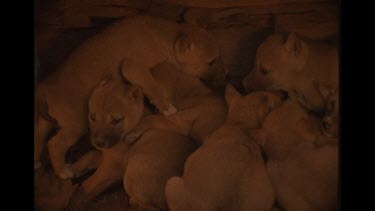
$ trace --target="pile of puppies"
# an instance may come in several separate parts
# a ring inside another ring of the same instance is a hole
[[[47,146],[54,173],[63,180],[81,176],[91,169],[96,169],[95,173],[71,191],[69,206],[82,210],[89,202],[116,182],[122,182],[132,205],[151,210],[248,210],[267,211],[281,208],[288,211],[313,210],[337,210],[338,182],[338,69],[337,48],[324,43],[303,40],[293,33],[286,36],[275,34],[268,37],[258,48],[254,67],[242,82],[248,94],[242,95],[231,85],[227,83],[224,93],[217,93],[214,88],[223,84],[226,74],[225,67],[221,60],[219,46],[207,31],[193,26],[179,24],[148,16],[139,16],[120,21],[89,40],[70,56],[65,64],[38,85],[36,93],[35,130],[35,170],[39,170],[45,164],[40,160],[42,149]],[[71,165],[65,163],[66,151],[89,130],[94,149]],[[49,132],[54,128],[58,128],[56,135],[46,142]],[[147,98],[157,111],[144,102]]]

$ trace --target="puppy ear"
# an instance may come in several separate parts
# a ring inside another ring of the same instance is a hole
[[[232,100],[236,97],[240,97],[241,95],[231,84],[227,84],[225,91],[225,99],[228,106],[229,106]]]
[[[287,39],[287,40],[284,45],[285,49],[289,52],[295,54],[293,55],[298,55],[302,47],[302,40],[296,35],[297,34],[293,32],[291,33],[290,33]]]
[[[267,136],[266,132],[262,129],[251,129],[248,131],[249,133],[250,138],[254,140],[255,142],[261,146],[264,146],[267,140]]]
[[[194,43],[190,35],[186,33],[180,33],[177,37],[175,42],[174,45],[175,50],[176,50],[181,53],[185,53],[191,51],[194,47]]]
[[[140,100],[143,100],[144,96],[143,95],[142,89],[140,87],[133,85],[131,85],[127,92],[127,95],[130,101],[136,102]]]

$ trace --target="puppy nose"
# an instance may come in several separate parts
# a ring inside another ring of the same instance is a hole
[[[105,146],[105,141],[103,140],[96,140],[95,143],[95,145],[101,148]]]

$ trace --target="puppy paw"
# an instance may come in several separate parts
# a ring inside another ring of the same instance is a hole
[[[34,161],[34,170],[41,168],[42,165],[40,161]]]
[[[168,104],[162,111],[161,109],[161,113],[165,116],[168,116],[176,113],[177,111],[177,110],[172,104]]]
[[[137,131],[133,131],[128,134],[125,138],[125,142],[129,144],[133,144],[134,143],[142,136],[143,132],[144,131],[140,131],[141,130]]]
[[[58,174],[59,178],[64,180],[71,179],[75,176],[73,175],[75,175],[73,170],[71,166],[69,165],[65,165],[65,166]]]

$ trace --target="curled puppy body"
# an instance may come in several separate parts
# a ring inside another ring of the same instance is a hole
[[[143,208],[167,210],[167,204],[165,196],[165,186],[168,179],[174,176],[182,176],[184,165],[187,158],[196,148],[195,144],[191,139],[174,132],[159,130],[149,130],[137,141],[129,154],[129,158],[127,163],[126,170],[123,182],[126,191],[132,201]]]
[[[169,131],[155,130],[150,130],[145,133],[137,142],[131,145],[121,141],[109,148],[101,148],[99,160],[97,169],[94,174],[84,181],[71,198],[69,206],[76,209],[83,209],[90,204],[88,203],[113,185],[123,182],[126,193],[129,195],[132,205],[136,205],[142,208],[160,210],[167,210],[165,195],[165,185],[168,179],[174,176],[181,176],[184,164],[187,157],[193,152],[196,147],[194,142],[188,138]],[[83,164],[78,167],[79,161],[72,167],[78,172],[83,171]],[[87,157],[81,158],[81,162],[85,159],[94,160],[88,153]]]
[[[76,172],[83,172],[90,166],[97,165],[98,167],[96,171],[92,176],[85,180],[72,198],[70,205],[73,207],[82,209],[82,206],[86,206],[88,201],[94,198],[112,185],[118,182],[124,181],[124,186],[132,201],[143,207],[148,208],[166,209],[166,205],[164,193],[164,187],[166,182],[169,177],[181,175],[186,157],[195,149],[195,143],[190,139],[179,134],[168,131],[154,130],[147,131],[136,143],[132,143],[121,141],[140,119],[150,114],[149,110],[145,106],[143,102],[143,95],[140,88],[124,84],[120,81],[112,80],[108,79],[101,82],[94,90],[89,101],[89,112],[91,143],[100,151],[93,151],[87,154],[72,166]]]
[[[287,210],[295,211],[300,210],[315,211],[334,210],[338,210],[337,206],[338,202],[338,147],[333,145],[327,145],[319,148],[313,149],[309,146],[299,145],[301,146],[295,148],[286,158],[281,161],[270,160],[267,166],[267,170],[271,179],[272,183],[275,187],[277,199],[281,205],[283,207]]]
[[[146,131],[150,129],[157,129],[168,130],[176,132],[186,136],[189,135],[200,144],[202,144],[206,137],[210,135],[213,131],[223,124],[227,111],[227,107],[223,98],[208,88],[198,79],[182,72],[175,66],[169,63],[164,63],[152,69],[152,74],[157,81],[165,87],[165,89],[170,91],[170,95],[173,103],[180,112],[167,116],[159,115],[157,114],[148,116],[142,120],[132,132],[128,134],[126,139],[130,142],[132,142],[141,136]]]
[[[190,156],[185,164],[184,175],[181,177],[173,177],[168,180],[166,187],[166,194],[169,210],[173,211],[177,210],[181,211],[196,210],[250,210],[269,211],[274,202],[274,191],[268,178],[259,146],[236,128],[228,127],[222,127],[221,132],[225,131],[227,136],[221,136],[220,139],[215,138],[215,144],[208,144],[206,143]]]
[[[169,209],[172,211],[177,210],[181,211],[188,210],[252,210],[267,211],[271,209],[274,203],[275,196],[274,191],[267,174],[260,148],[248,135],[253,128],[259,127],[268,112],[281,103],[281,98],[273,94],[266,92],[256,92],[246,96],[241,96],[232,86],[228,85],[226,89],[226,93],[225,97],[229,108],[228,116],[226,122],[223,126],[216,130],[205,140],[203,145],[194,152],[188,159],[185,165],[183,177],[174,177],[168,180],[166,187],[166,195]]]
[[[335,89],[338,96],[338,81],[339,77],[338,58],[338,47],[322,42],[301,39],[294,33],[290,33],[286,40],[282,34],[274,34],[269,36],[258,48],[254,67],[244,79],[243,84],[248,91],[253,90],[281,90],[288,91],[290,97],[296,100],[309,109],[315,112],[323,114],[326,106],[330,101],[325,93]]]
[[[95,173],[83,182],[80,187],[71,198],[70,205],[76,209],[83,209],[87,206],[89,201],[97,196],[115,183],[121,183],[125,170],[125,164],[129,150],[131,149],[131,144],[120,141],[142,118],[150,113],[149,109],[144,105],[143,94],[140,88],[124,84],[124,82],[113,79],[105,79],[96,86],[90,96],[89,101],[89,113],[88,117],[90,126],[90,143],[98,149],[86,154],[75,163],[71,167],[78,177],[91,169],[96,169]]]
[[[225,73],[219,54],[219,49],[207,31],[193,26],[185,26],[159,18],[148,16],[138,16],[121,20],[89,39],[70,55],[64,64],[37,85],[36,91],[34,148],[35,152],[35,168],[41,167],[40,156],[47,140],[48,133],[55,128],[59,129],[56,135],[48,141],[48,148],[54,170],[61,179],[73,178],[75,173],[64,161],[66,152],[88,130],[87,113],[87,100],[93,88],[107,76],[111,76],[119,80],[123,77],[140,86],[144,92],[162,113],[167,114],[175,112],[164,89],[154,80],[150,73],[150,69],[162,62],[168,61],[180,67],[185,72],[196,77],[215,80],[224,77]],[[142,63],[141,68],[131,68],[133,63]],[[129,68],[119,69],[121,63]]]
[[[337,210],[338,190],[338,146],[337,139],[328,138],[321,133],[319,119],[310,113],[298,103],[289,100],[284,102],[281,106],[272,111],[266,118],[261,129],[253,131],[252,136],[256,141],[262,145],[268,160],[267,165],[267,169],[269,176],[276,191],[276,198],[281,207],[291,211],[304,210],[312,211]]]

